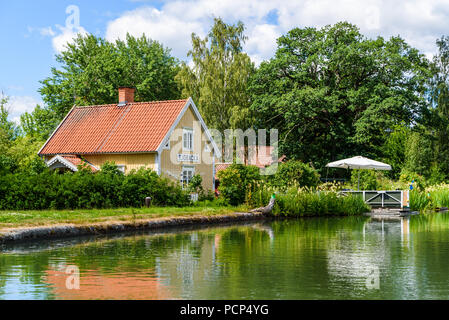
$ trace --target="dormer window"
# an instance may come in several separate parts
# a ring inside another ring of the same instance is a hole
[[[193,129],[188,128],[184,128],[183,131],[183,150],[189,151],[193,151]]]

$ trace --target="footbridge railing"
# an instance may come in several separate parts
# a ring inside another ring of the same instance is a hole
[[[352,194],[355,195],[361,195],[364,201],[372,207],[393,208],[400,208],[402,209],[409,206],[409,190],[379,191],[359,191],[345,190],[340,192],[341,194],[346,195]]]

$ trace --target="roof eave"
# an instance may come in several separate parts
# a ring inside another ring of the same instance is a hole
[[[41,153],[44,148],[45,148],[48,143],[59,129],[76,107],[76,105],[73,105],[73,107],[71,109],[60,123],[53,132],[38,152],[39,157],[46,154]]]

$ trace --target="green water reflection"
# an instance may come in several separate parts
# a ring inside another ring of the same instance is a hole
[[[0,299],[449,299],[449,213],[414,216],[396,221],[374,221],[364,217],[326,218],[274,221],[212,227],[193,230],[173,230],[164,232],[77,239],[4,246],[0,250]],[[69,289],[67,266],[74,266],[80,270],[80,289]]]

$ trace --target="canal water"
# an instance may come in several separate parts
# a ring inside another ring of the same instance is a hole
[[[396,221],[373,221],[365,217],[323,218],[259,222],[188,229],[180,229],[132,234],[7,245],[0,247],[0,299],[449,299],[449,213],[439,213],[414,216]]]

